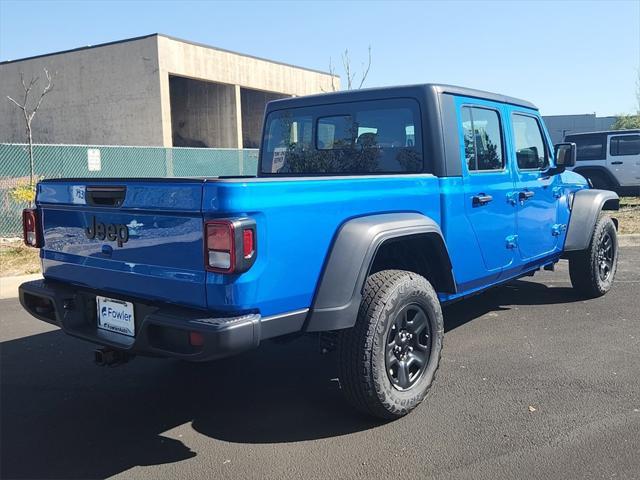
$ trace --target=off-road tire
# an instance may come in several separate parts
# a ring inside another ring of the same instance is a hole
[[[618,253],[617,230],[611,218],[607,216],[601,216],[596,223],[587,249],[573,253],[569,260],[569,272],[572,285],[582,295],[588,298],[600,297],[608,292],[612,286],[617,267]],[[612,260],[608,276],[604,279],[600,267],[602,260],[602,244],[608,235],[612,250]]]
[[[424,277],[411,272],[399,270],[382,270],[367,277],[355,327],[340,332],[338,343],[339,377],[341,386],[348,401],[357,409],[369,415],[384,419],[395,419],[405,415],[422,402],[434,380],[441,354],[444,331],[442,312],[438,298],[432,286]],[[416,376],[415,383],[405,390],[400,390],[393,384],[387,371],[386,350],[390,331],[397,320],[397,315],[405,309],[417,307],[426,314],[430,330],[431,348],[425,355],[428,360],[420,376]]]

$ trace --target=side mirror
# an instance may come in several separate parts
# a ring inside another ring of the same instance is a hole
[[[555,150],[556,167],[561,168],[572,167],[576,164],[577,154],[577,148],[576,144],[571,142],[565,143],[559,143],[554,146]]]

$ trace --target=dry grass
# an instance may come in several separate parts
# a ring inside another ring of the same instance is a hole
[[[21,241],[0,241],[0,276],[9,276],[39,273],[41,269],[39,255],[39,250],[25,246]]]
[[[640,234],[640,197],[622,197],[620,201],[620,210],[617,212],[612,212],[619,222],[619,233],[624,234]]]
[[[620,198],[620,205],[623,206],[633,206],[640,207],[640,196],[628,196],[624,197],[624,196]]]

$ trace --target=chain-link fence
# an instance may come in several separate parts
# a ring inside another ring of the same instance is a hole
[[[151,177],[209,177],[235,175],[255,175],[257,171],[258,150],[243,149],[174,148],[152,147],[98,146],[76,145],[39,145],[34,145],[34,173],[37,180],[45,178],[68,178]],[[22,144],[0,144],[0,237],[21,236],[21,211],[28,204],[24,199],[24,190],[29,186],[30,166],[27,146]]]

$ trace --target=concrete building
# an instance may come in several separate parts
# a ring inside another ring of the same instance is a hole
[[[20,111],[6,99],[7,94],[17,99],[24,95],[20,82],[20,72],[27,80],[40,75],[40,88],[44,81],[43,67],[55,73],[53,91],[46,97],[34,123],[35,140],[39,143],[114,145],[183,146],[233,148],[258,148],[265,103],[270,100],[290,96],[300,96],[332,90],[332,83],[339,86],[339,78],[326,73],[232,52],[159,34],[0,63],[0,142],[24,142],[24,127]]]
[[[609,130],[618,118],[614,116],[602,117],[597,117],[596,114],[582,114],[580,115],[566,115],[544,116],[544,120],[550,135],[554,143],[559,143],[563,141],[565,135],[569,134],[596,131]]]

